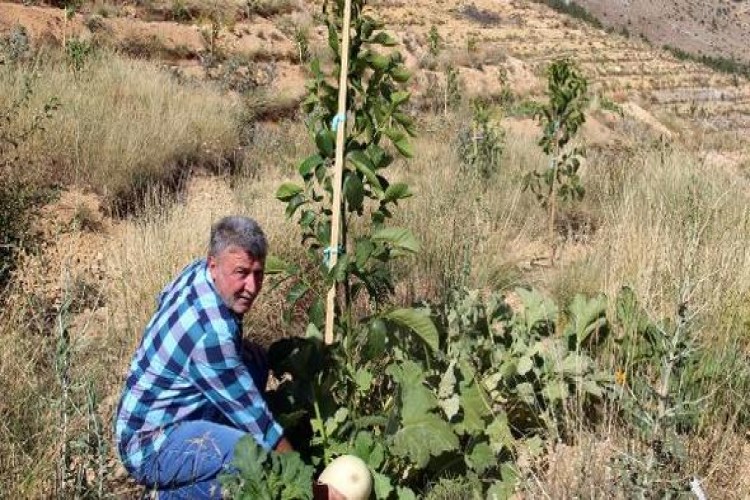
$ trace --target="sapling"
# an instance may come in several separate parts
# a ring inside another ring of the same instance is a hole
[[[438,56],[442,48],[442,43],[443,41],[436,26],[432,25],[428,34],[428,46],[430,54],[434,57]]]
[[[570,143],[574,138],[585,121],[584,111],[588,101],[587,90],[588,82],[574,63],[567,59],[554,61],[547,70],[548,82],[547,94],[549,99],[547,103],[538,106],[535,114],[543,129],[543,134],[538,143],[549,158],[548,167],[542,172],[534,171],[527,174],[525,178],[525,188],[531,190],[548,213],[548,236],[551,247],[550,263],[554,265],[556,249],[554,231],[557,206],[557,199],[581,200],[585,192],[578,173],[585,152],[582,147],[571,147]]]
[[[337,105],[338,89],[330,83],[337,75],[340,64],[340,14],[343,9],[343,1],[326,2],[329,44],[336,66],[329,74],[316,58],[311,64],[312,80],[307,84],[308,96],[303,103],[310,132],[318,150],[299,164],[299,172],[304,185],[285,183],[278,189],[276,197],[287,204],[286,212],[289,217],[297,216],[302,230],[302,241],[318,264],[324,264],[324,254],[334,251],[340,255],[334,268],[320,267],[326,279],[340,283],[339,307],[348,322],[352,320],[351,304],[362,294],[366,294],[371,305],[379,307],[393,289],[389,260],[397,256],[415,252],[418,246],[414,236],[406,229],[386,227],[398,201],[412,196],[409,187],[403,183],[391,183],[384,175],[394,159],[393,151],[408,158],[413,153],[408,138],[415,133],[413,119],[402,110],[411,95],[401,87],[410,78],[399,52],[386,53],[381,49],[396,45],[396,40],[383,29],[383,24],[362,12],[365,1],[355,0],[352,4],[352,21],[346,116],[339,116]],[[341,209],[345,215],[339,228],[342,237],[341,248],[330,248],[332,228],[335,139],[337,127],[346,127]],[[289,298],[290,306],[315,291],[309,282],[299,281]],[[364,231],[352,232],[353,222],[361,219]],[[320,306],[320,298],[312,299],[310,313]],[[317,328],[321,327],[314,314],[310,317]],[[392,151],[384,147],[387,141],[393,146]]]

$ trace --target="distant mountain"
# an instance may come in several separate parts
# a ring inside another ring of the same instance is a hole
[[[750,1],[746,0],[572,0],[566,3],[572,3],[584,8],[606,26],[635,35],[641,35],[657,46],[668,45],[694,54],[730,58],[750,64]]]

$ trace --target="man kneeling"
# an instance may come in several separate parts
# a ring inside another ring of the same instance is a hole
[[[267,244],[264,234],[255,221],[244,217],[225,217],[212,227],[207,258],[196,260],[182,271],[160,294],[156,312],[148,324],[131,364],[116,416],[115,431],[118,451],[125,467],[138,482],[159,493],[159,498],[221,498],[221,489],[217,479],[231,461],[237,441],[249,432],[265,450],[288,451],[292,448],[267,406],[263,394],[268,374],[264,353],[258,348],[246,350],[242,349],[242,317],[251,307],[262,287]]]

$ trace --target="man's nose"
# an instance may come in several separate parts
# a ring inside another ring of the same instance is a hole
[[[245,290],[249,293],[253,294],[257,294],[259,290],[258,281],[252,274],[246,278],[245,283]]]

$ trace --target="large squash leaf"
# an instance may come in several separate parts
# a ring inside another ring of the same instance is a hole
[[[424,385],[425,377],[423,372],[419,365],[409,360],[400,366],[390,366],[388,372],[397,381],[400,391],[401,415],[401,428],[393,435],[391,450],[395,455],[408,459],[421,469],[427,465],[431,456],[437,456],[444,452],[456,449],[459,443],[449,424],[432,411],[438,406],[437,397]]]
[[[416,334],[420,338],[431,348],[436,351],[439,347],[439,336],[436,328],[427,311],[413,308],[403,308],[393,310],[382,316],[387,320],[408,328]]]

